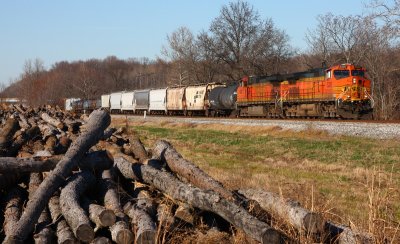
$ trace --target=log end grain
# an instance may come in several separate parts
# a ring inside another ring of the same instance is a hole
[[[102,211],[100,215],[99,216],[100,221],[101,221],[104,226],[112,226],[116,221],[116,217],[114,213],[114,211],[108,209],[103,211]]]
[[[103,237],[98,237],[92,241],[91,244],[110,244],[112,243],[111,240],[107,239],[109,238]]]
[[[322,233],[324,229],[325,223],[325,222],[321,214],[312,212],[311,212],[307,214],[306,215],[303,220],[303,225],[305,229],[308,233],[314,234],[317,233]]]
[[[58,244],[77,244],[78,242],[74,240],[70,239],[66,239],[68,240],[58,241]]]
[[[112,236],[112,240],[118,244],[128,244],[133,243],[134,239],[134,237],[132,231],[130,231],[128,224],[124,221],[119,221],[110,227],[111,234]]]
[[[274,229],[270,228],[265,230],[261,238],[263,238],[259,241],[263,244],[281,243],[281,236],[279,232]]]
[[[83,242],[89,242],[93,240],[95,235],[93,228],[89,225],[85,223],[78,226],[75,233],[77,238]]]
[[[133,233],[130,231],[126,229],[118,232],[116,236],[116,242],[119,244],[129,244],[133,242]]]

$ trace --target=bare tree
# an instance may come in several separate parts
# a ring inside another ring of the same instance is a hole
[[[27,102],[31,104],[36,105],[43,103],[46,103],[46,99],[43,95],[42,92],[46,85],[46,81],[43,76],[45,71],[44,65],[43,61],[38,58],[34,60],[26,60],[24,64],[23,72],[21,76],[20,92],[22,98],[27,100]]]
[[[363,19],[358,16],[336,16],[331,13],[327,13],[329,14],[317,16],[318,25],[316,30],[308,31],[306,39],[313,52],[321,54],[324,60],[323,61],[329,64],[333,64],[341,62],[350,63],[357,63],[361,57],[359,47],[364,40],[361,34],[363,23]]]
[[[170,35],[167,35],[168,47],[163,47],[162,52],[164,56],[168,58],[173,62],[176,72],[176,83],[180,84],[186,84],[194,82],[195,74],[195,66],[197,59],[198,54],[197,53],[195,43],[195,38],[191,31],[186,27],[180,27]]]
[[[385,21],[387,28],[391,28],[396,34],[398,37],[400,33],[400,0],[373,0],[366,6],[374,10],[373,17],[381,19]]]
[[[104,67],[113,84],[109,84],[109,86],[111,90],[121,90],[126,89],[128,85],[127,83],[127,79],[129,72],[129,67],[128,63],[123,60],[121,60],[114,56],[108,56],[104,61]]]
[[[243,75],[256,74],[265,74],[269,72],[279,71],[279,62],[283,59],[291,56],[291,48],[288,43],[289,39],[285,32],[276,28],[271,19],[262,20],[257,12],[249,3],[242,1],[238,1],[222,7],[220,14],[212,23],[210,27],[211,36],[214,40],[213,45],[208,46],[214,55],[224,62],[228,67],[228,77],[235,80],[240,79]]]

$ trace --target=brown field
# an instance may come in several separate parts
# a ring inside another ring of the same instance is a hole
[[[321,212],[326,219],[350,226],[354,229],[373,234],[377,243],[391,242],[395,243],[400,241],[400,196],[399,192],[400,180],[400,141],[369,139],[358,137],[333,136],[323,131],[318,131],[311,128],[301,132],[286,131],[279,127],[249,127],[241,126],[180,124],[161,121],[157,123],[129,121],[128,130],[138,135],[147,147],[151,147],[156,140],[163,139],[169,140],[184,157],[192,161],[209,174],[220,181],[228,188],[232,190],[243,188],[257,188],[277,193],[300,202],[302,206],[314,211]],[[114,126],[127,126],[125,119],[114,119]],[[275,227],[281,228],[277,222]]]

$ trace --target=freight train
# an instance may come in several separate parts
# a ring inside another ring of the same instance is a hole
[[[366,69],[350,64],[343,64],[324,69],[315,69],[304,72],[266,76],[255,76],[243,77],[240,81],[227,84],[206,84],[130,91],[115,92],[101,96],[101,107],[108,109],[112,113],[157,114],[194,116],[192,115],[216,116],[255,117],[278,118],[334,118],[357,119],[371,119],[374,103],[371,93],[371,82],[365,75]],[[100,106],[100,101],[91,104]],[[80,108],[80,103],[76,103],[76,108]]]

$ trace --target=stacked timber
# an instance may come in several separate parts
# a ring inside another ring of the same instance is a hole
[[[314,241],[337,241],[344,243],[368,242],[372,239],[365,234],[352,232],[350,228],[324,221],[321,214],[308,211],[295,202],[280,197],[268,192],[251,189],[232,191],[228,189],[181,155],[170,143],[162,140],[156,142],[150,153],[138,138],[130,136],[120,129],[109,128],[111,117],[106,111],[96,110],[88,117],[81,117],[49,107],[28,108],[15,104],[12,108],[2,111],[0,137],[0,205],[3,213],[0,219],[3,229],[0,233],[0,240],[4,243],[144,243],[159,243],[178,240],[175,234],[185,236],[181,231],[205,233],[220,233],[229,242],[233,242],[235,234],[240,231],[249,239],[264,243],[280,243],[284,241],[293,241],[283,232],[272,227],[275,220],[273,216],[282,219],[300,235],[306,234]],[[263,215],[254,211],[255,207],[262,210]]]

